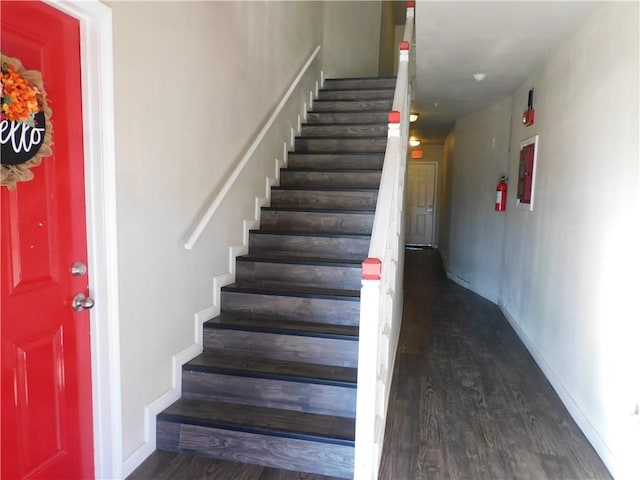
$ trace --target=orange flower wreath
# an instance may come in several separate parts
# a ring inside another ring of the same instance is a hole
[[[5,186],[10,189],[15,188],[16,183],[33,179],[34,175],[31,169],[41,163],[41,158],[52,155],[52,127],[50,119],[53,112],[47,104],[47,98],[43,86],[41,73],[34,70],[25,70],[20,60],[6,56],[0,53],[0,82],[0,122],[21,122],[33,127],[35,123],[35,115],[42,111],[45,120],[44,131],[44,140],[36,154],[26,162],[15,165],[2,164],[0,172],[0,185]]]

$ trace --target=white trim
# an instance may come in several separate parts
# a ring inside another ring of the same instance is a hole
[[[48,4],[77,19],[80,25],[84,140],[86,204],[87,212],[87,241],[90,270],[89,288],[96,301],[96,306],[90,311],[94,448],[96,478],[114,479],[122,477],[122,462],[123,448],[122,437],[118,307],[116,188],[114,138],[114,116],[112,19],[111,9],[98,1],[92,0],[73,2],[66,0],[43,0]]]
[[[465,288],[470,290],[470,282],[466,280],[454,273],[448,270],[446,270],[447,278],[457,284]],[[446,262],[444,262],[445,264],[445,269],[446,267]]]
[[[196,326],[196,338],[199,333],[199,339],[193,344],[172,357],[172,387],[158,398],[146,406],[144,412],[144,423],[145,439],[144,443],[125,460],[122,469],[123,470],[121,478],[125,478],[129,475],[149,456],[156,450],[156,431],[157,415],[167,408],[180,398],[180,393],[182,389],[182,366],[186,363],[194,358],[202,352],[202,324],[210,318],[210,307],[199,312],[194,315]]]
[[[535,346],[534,342],[530,339],[501,299],[497,302],[499,308],[507,320],[527,349],[542,372],[553,388],[572,417],[605,464],[613,474],[615,473],[614,464],[614,456],[605,443],[598,432],[577,404],[558,376],[547,362],[539,350]]]
[[[184,245],[184,248],[190,250],[195,244],[213,216],[215,212],[233,186],[236,180],[259,146],[300,82],[311,64],[315,59],[320,51],[321,47],[317,46],[293,81],[275,109],[249,148],[226,181],[219,192],[213,200],[200,220],[196,224]],[[292,130],[292,146],[293,144],[293,128]]]

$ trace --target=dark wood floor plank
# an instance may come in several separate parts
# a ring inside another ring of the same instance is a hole
[[[447,280],[437,249],[407,252],[404,284],[405,298],[403,322],[394,375],[380,474],[380,480],[449,479],[610,479],[610,475],[496,305]]]

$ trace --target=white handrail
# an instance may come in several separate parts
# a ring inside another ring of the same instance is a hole
[[[184,245],[184,249],[191,250],[210,221],[217,209],[233,186],[241,172],[251,158],[291,96],[311,64],[319,53],[321,46],[317,46],[293,81],[265,124],[222,187],[192,231]]]
[[[397,348],[402,314],[404,246],[404,204],[410,105],[409,65],[409,50],[401,50],[392,110],[399,112],[399,123],[390,117],[388,138],[368,257],[363,266],[363,276],[360,300],[359,352],[358,362],[354,480],[377,480],[381,458],[394,360]],[[410,47],[413,37],[414,7],[411,1],[407,9],[407,16],[403,39]]]

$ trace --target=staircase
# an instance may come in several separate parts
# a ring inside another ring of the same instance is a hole
[[[271,206],[262,208],[260,229],[249,232],[249,254],[237,258],[236,283],[222,287],[220,315],[204,324],[204,352],[183,366],[182,397],[157,417],[157,448],[163,450],[186,452],[223,459],[344,478],[353,477],[360,281],[362,260],[367,257],[387,137],[387,117],[392,105],[395,78],[327,79],[288,158],[288,168],[281,170],[280,186],[272,188]]]

